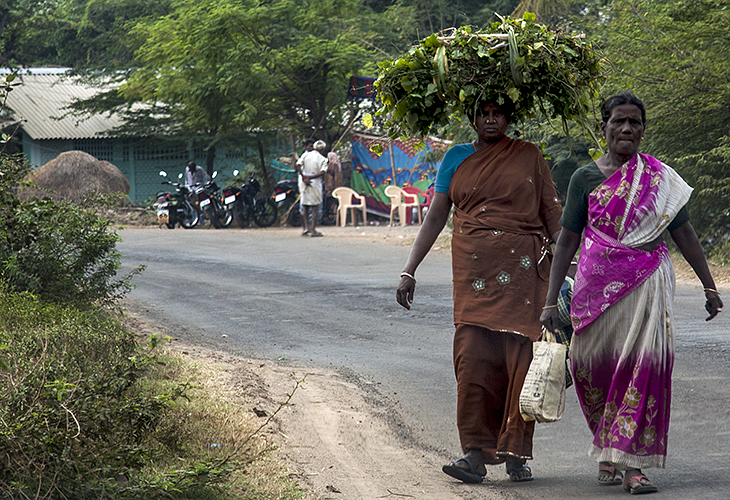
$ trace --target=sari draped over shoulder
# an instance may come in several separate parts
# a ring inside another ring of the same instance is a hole
[[[689,199],[692,190],[675,171],[651,156],[638,154],[591,193],[589,197],[588,217],[571,309],[571,317],[576,336],[604,311],[630,293],[653,273],[668,254],[666,244],[662,243],[652,253],[636,248],[658,238]]]
[[[454,323],[475,325],[492,330],[520,334],[535,340],[541,333],[539,317],[546,296],[550,265],[549,236],[560,229],[558,222],[562,211],[548,167],[538,149],[529,142],[506,137],[501,140],[472,154],[461,163],[453,176],[448,194],[455,207],[453,219],[452,256],[454,296]]]
[[[650,252],[637,248],[657,239],[689,199],[692,190],[674,170],[649,155],[638,154],[591,192],[588,198],[588,216],[571,305],[571,318],[575,329],[570,356],[576,390],[588,425],[594,436],[589,455],[598,461],[612,462],[620,469],[652,467],[664,467],[666,459],[674,352],[674,334],[672,304],[674,289],[674,273],[665,242]]]

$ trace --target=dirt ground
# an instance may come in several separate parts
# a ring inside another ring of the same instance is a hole
[[[327,369],[298,369],[240,357],[185,343],[175,338],[170,347],[199,363],[212,363],[223,367],[224,381],[235,394],[242,391],[251,408],[273,412],[294,391],[290,403],[282,408],[271,425],[270,433],[278,447],[276,457],[307,492],[306,500],[371,500],[388,498],[433,500],[480,499],[485,500],[513,497],[515,490],[503,488],[506,477],[501,468],[490,468],[485,483],[476,487],[452,480],[439,471],[448,458],[412,448],[397,438],[368,400],[365,391],[335,372]],[[418,231],[418,226],[405,227],[371,226],[360,231],[323,227],[322,231],[330,238],[360,238],[400,245],[411,245]],[[140,335],[147,336],[151,333],[166,333],[165,327],[145,317],[143,309],[130,303],[126,310],[131,325]],[[677,281],[696,280],[689,266],[682,262],[676,262]],[[713,273],[718,283],[730,283],[730,271],[713,266]],[[449,236],[447,230],[434,245],[434,251],[449,251]]]
[[[227,385],[232,394],[242,395],[251,411],[272,413],[292,395],[291,401],[281,409],[269,426],[267,437],[277,445],[275,457],[306,492],[306,500],[371,500],[387,498],[420,499],[452,499],[477,498],[476,491],[451,480],[439,471],[444,458],[411,448],[398,439],[369,403],[363,390],[334,371],[323,369],[300,370],[278,366],[274,363],[235,356],[173,339],[168,347],[194,362],[214,364],[222,376],[219,382]],[[146,318],[142,309],[129,302],[126,308],[127,322],[143,339],[154,333],[165,334],[165,326]],[[502,498],[492,486],[480,486],[478,499]]]

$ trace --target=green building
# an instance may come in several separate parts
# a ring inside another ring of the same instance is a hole
[[[160,170],[165,170],[173,180],[182,172],[190,160],[205,167],[206,157],[205,144],[174,137],[153,137],[121,135],[116,129],[124,123],[118,115],[100,114],[81,117],[70,114],[67,106],[76,100],[90,98],[101,90],[67,76],[67,69],[61,68],[27,69],[18,74],[16,81],[22,83],[9,93],[2,121],[4,131],[15,130],[22,151],[32,165],[41,166],[66,151],[79,150],[111,163],[121,170],[130,182],[129,199],[140,204],[149,201],[160,188]],[[246,136],[219,142],[216,146],[214,165],[224,183],[234,170],[245,172],[253,168],[261,172],[261,156],[273,181],[291,175],[291,171],[275,160],[291,153],[296,146],[291,139],[272,132],[253,132]]]

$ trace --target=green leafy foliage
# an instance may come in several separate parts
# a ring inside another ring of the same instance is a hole
[[[647,109],[647,127],[641,151],[653,155],[675,168],[696,189],[688,205],[693,224],[705,246],[711,253],[730,237],[728,185],[730,170],[728,159],[728,138],[730,134],[730,13],[727,2],[714,0],[615,0],[611,2],[596,1],[580,2],[576,7],[580,13],[572,20],[601,45],[615,70],[602,93],[605,97],[628,88],[643,100]]]
[[[126,122],[123,132],[133,134],[174,134],[204,143],[208,156],[205,164],[212,173],[216,145],[255,130],[289,130],[296,136],[323,138],[330,146],[340,137],[357,111],[346,102],[348,78],[376,60],[370,40],[378,37],[367,30],[375,25],[372,12],[361,9],[358,0],[337,0],[325,2],[282,0],[270,1],[250,0],[181,0],[173,3],[165,15],[139,19],[128,24],[130,44],[137,47],[134,62],[124,74],[104,72],[101,82],[119,84],[119,88],[73,106],[80,114],[113,111],[121,113]],[[381,22],[380,31],[388,29]]]
[[[604,78],[599,62],[599,55],[592,44],[579,37],[551,30],[535,22],[532,14],[526,14],[519,20],[507,18],[493,24],[484,31],[467,26],[456,29],[451,36],[431,35],[397,59],[381,62],[379,76],[376,85],[382,105],[378,113],[387,117],[385,125],[392,137],[425,136],[447,124],[454,115],[473,117],[480,104],[487,100],[495,100],[500,103],[509,98],[515,105],[514,120],[524,120],[541,112],[549,118],[577,121],[589,134],[594,131],[587,119],[599,86]]]
[[[144,446],[145,439],[171,404],[166,399],[143,394],[132,389],[147,362],[135,357],[136,343],[134,336],[107,313],[97,310],[81,312],[69,307],[45,303],[27,294],[12,294],[3,289],[0,293],[0,342],[8,347],[2,354],[7,357],[8,371],[0,375],[0,414],[3,425],[0,431],[0,446],[5,452],[5,460],[0,461],[0,496],[23,491],[27,494],[43,492],[51,497],[95,498],[76,489],[86,481],[97,482],[99,489],[107,479],[130,468],[138,468],[148,453]]]
[[[686,156],[677,159],[677,169],[682,172],[687,182],[695,188],[691,200],[692,225],[699,229],[703,244],[709,249],[711,256],[726,265],[730,260],[730,136],[725,136],[718,141],[718,146],[706,152]]]
[[[22,158],[2,155],[0,159],[0,246],[0,277],[12,290],[31,292],[49,301],[74,304],[79,307],[88,307],[94,304],[107,305],[124,296],[132,287],[131,279],[141,268],[121,278],[115,277],[121,265],[121,255],[115,248],[120,238],[113,229],[109,220],[98,216],[90,207],[82,207],[69,202],[53,202],[48,199],[21,202],[16,195],[16,186],[20,185],[29,168]]]
[[[14,294],[0,286],[0,357],[8,369],[0,372],[0,448],[4,451],[0,466],[0,498],[101,500],[134,499],[144,500],[177,498],[194,500],[240,498],[273,498],[261,492],[274,489],[250,486],[245,496],[229,494],[236,483],[228,484],[232,474],[251,464],[259,457],[251,424],[233,425],[240,407],[224,415],[221,401],[210,401],[180,372],[180,362],[165,356],[156,340],[142,348],[132,332],[119,322],[118,318],[100,309],[80,311],[72,307],[44,302],[28,293]],[[280,478],[281,499],[297,498],[297,490],[286,478]],[[225,450],[208,447],[209,443],[220,443]],[[231,449],[239,442],[247,443],[232,453]]]

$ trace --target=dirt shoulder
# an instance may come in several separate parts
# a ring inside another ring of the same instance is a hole
[[[219,366],[224,375],[220,380],[234,394],[244,396],[250,411],[263,410],[270,415],[293,393],[291,401],[279,411],[266,432],[277,447],[275,458],[306,491],[305,500],[328,500],[332,499],[365,500],[389,498],[423,499],[488,499],[514,498],[515,491],[508,484],[501,468],[491,468],[483,485],[467,485],[451,480],[440,472],[441,466],[450,458],[413,448],[397,437],[369,399],[366,391],[351,380],[332,370],[279,365],[275,362],[244,358],[174,339],[169,347],[197,363],[210,363]],[[361,228],[320,228],[327,238],[352,238],[411,246],[419,227],[366,226]],[[144,308],[129,302],[126,310],[131,325],[142,337],[154,333],[173,335],[165,326],[146,317]],[[680,258],[675,262],[678,281],[697,282],[691,270]],[[713,265],[713,272],[718,283],[730,283],[730,271]],[[449,232],[445,231],[435,245],[434,251],[449,251]]]
[[[280,366],[273,362],[246,358],[173,339],[167,347],[193,362],[215,365],[219,383],[225,385],[230,393],[244,399],[248,411],[271,415],[292,395],[290,402],[281,408],[265,431],[268,440],[277,446],[273,457],[306,492],[304,498],[308,500],[328,500],[332,499],[369,500],[388,498],[455,500],[477,498],[484,500],[503,498],[498,488],[486,484],[473,487],[450,480],[439,471],[446,458],[413,448],[401,441],[378,414],[362,388],[333,370]],[[165,336],[170,334],[165,326],[145,316],[143,307],[129,301],[125,308],[127,323],[143,338],[155,333]]]

